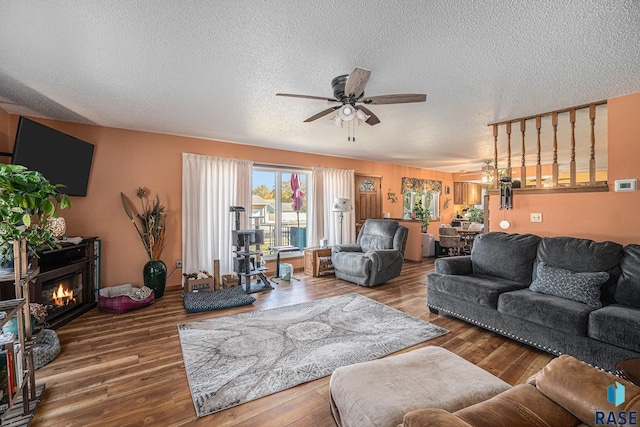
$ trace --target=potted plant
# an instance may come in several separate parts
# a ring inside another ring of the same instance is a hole
[[[13,262],[13,242],[25,238],[30,255],[36,255],[36,250],[45,246],[56,248],[60,247],[58,240],[49,226],[49,219],[57,217],[56,202],[60,209],[72,207],[68,197],[57,190],[63,185],[53,185],[40,173],[19,165],[0,164],[0,267],[4,267]]]
[[[146,251],[149,260],[143,268],[144,285],[154,290],[156,299],[161,298],[165,290],[167,270],[166,265],[160,258],[162,252],[165,246],[165,237],[167,213],[165,207],[161,203],[158,194],[153,201],[148,201],[148,190],[144,188],[140,187],[136,190],[136,196],[140,199],[141,207],[141,213],[136,212],[129,200],[124,193],[121,193],[121,199],[125,212],[134,226]]]
[[[483,224],[484,222],[484,214],[483,210],[474,207],[467,210],[469,220],[472,222]]]
[[[428,228],[432,217],[430,209],[426,209],[423,214],[422,221],[421,231],[422,233],[426,233],[428,232]]]

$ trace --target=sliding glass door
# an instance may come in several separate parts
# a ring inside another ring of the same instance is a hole
[[[260,167],[254,167],[252,181],[252,227],[258,227],[265,231],[265,244],[260,248],[263,253],[269,253],[269,247],[291,245],[298,247],[301,251],[306,245],[307,225],[307,192],[309,175],[306,171],[290,170],[264,166]]]

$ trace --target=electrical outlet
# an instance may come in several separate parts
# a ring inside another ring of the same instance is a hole
[[[175,264],[176,266],[176,268],[182,268],[182,260],[178,259]]]
[[[542,213],[530,213],[530,222],[542,222]]]

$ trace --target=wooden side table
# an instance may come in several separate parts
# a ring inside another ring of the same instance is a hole
[[[332,274],[334,273],[331,261],[331,248],[310,247],[304,249],[304,273],[315,277]]]
[[[631,358],[629,359],[622,360],[616,363],[616,369],[618,376],[631,382],[636,385],[640,386],[640,358]]]

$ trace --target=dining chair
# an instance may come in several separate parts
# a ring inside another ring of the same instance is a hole
[[[467,244],[461,239],[461,235],[459,234],[457,229],[453,227],[439,227],[439,237],[440,247],[448,248],[449,255],[460,255],[462,250]]]

